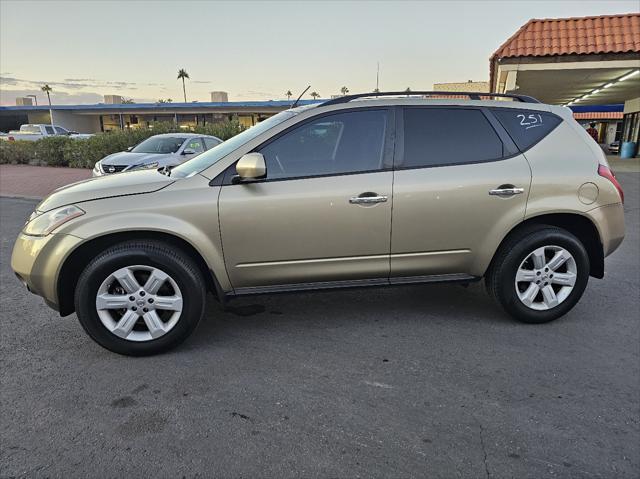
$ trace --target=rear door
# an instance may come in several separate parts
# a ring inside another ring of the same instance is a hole
[[[416,280],[415,276],[452,275],[451,279],[468,275],[481,275],[495,249],[506,231],[523,219],[531,178],[530,166],[491,112],[481,108],[443,107],[405,107],[398,116],[399,129],[394,180],[394,196],[391,251],[391,281]]]
[[[258,182],[236,184],[226,179],[219,197],[219,216],[226,268],[233,287],[239,289],[285,286],[300,288],[305,283],[345,281],[350,282],[388,282],[392,195],[392,134],[394,123],[388,109],[360,109],[352,111],[332,113],[313,118],[284,132],[257,149],[264,156],[267,168],[267,178]]]

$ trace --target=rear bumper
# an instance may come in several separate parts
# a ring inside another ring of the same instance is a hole
[[[57,280],[62,265],[69,254],[83,239],[71,235],[59,234],[53,234],[43,237],[35,237],[20,233],[14,245],[11,261],[11,266],[17,277],[27,288],[31,292],[44,298],[45,302],[55,310],[59,310],[57,290]]]
[[[603,252],[605,257],[613,253],[621,244],[625,236],[625,228],[624,211],[622,203],[618,203],[593,209],[587,213],[596,226],[598,230],[603,247]]]

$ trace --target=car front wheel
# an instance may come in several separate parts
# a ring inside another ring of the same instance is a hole
[[[77,315],[83,328],[98,344],[116,353],[137,356],[161,353],[174,347],[186,339],[195,328],[203,315],[206,295],[202,274],[193,260],[179,250],[163,243],[152,241],[130,241],[113,246],[102,253],[89,263],[80,276],[75,294],[75,303]]]
[[[486,279],[488,290],[509,314],[518,320],[529,323],[542,323],[554,320],[570,311],[581,297],[587,285],[590,267],[588,254],[579,239],[567,231],[553,226],[538,226],[515,235],[503,245],[494,260]]]

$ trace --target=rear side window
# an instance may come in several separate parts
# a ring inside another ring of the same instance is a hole
[[[207,150],[208,150],[216,146],[220,143],[219,141],[212,138],[206,138],[205,136],[204,140],[205,146]]]
[[[507,108],[492,109],[494,114],[498,119],[521,151],[525,151],[541,140],[560,124],[562,120],[555,115],[544,112],[529,110],[523,110]]]
[[[469,109],[421,108],[405,108],[404,113],[404,154],[402,167],[411,168],[472,163],[500,159],[503,155],[503,143],[481,110]]]

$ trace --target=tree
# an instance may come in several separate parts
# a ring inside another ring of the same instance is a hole
[[[405,91],[406,94],[407,92],[407,98],[410,95],[411,91],[412,91],[410,87],[407,87]]]
[[[122,102],[122,104],[133,104],[135,103],[133,99],[123,99]]]
[[[288,102],[293,94],[290,90],[287,90],[287,92],[285,94],[287,97]]]
[[[45,84],[45,85],[41,87],[41,90],[46,93],[48,100],[50,116],[50,121],[53,126],[53,115],[51,105],[50,93],[53,89],[47,84]]]
[[[172,99],[170,98],[166,99],[160,99],[159,98],[158,103],[171,103],[172,101]]]
[[[374,93],[378,93],[380,92],[379,88],[375,88],[373,91]]]
[[[342,94],[345,95],[348,93],[349,93],[349,89],[345,86],[343,86],[340,91],[341,91]]]
[[[314,100],[320,97],[320,94],[315,91],[311,92],[310,95]]]
[[[178,73],[177,79],[181,79],[183,84],[183,88],[184,100],[185,104],[187,101],[186,96],[185,79],[189,79],[190,78],[188,73],[187,73],[185,69],[180,69]]]

